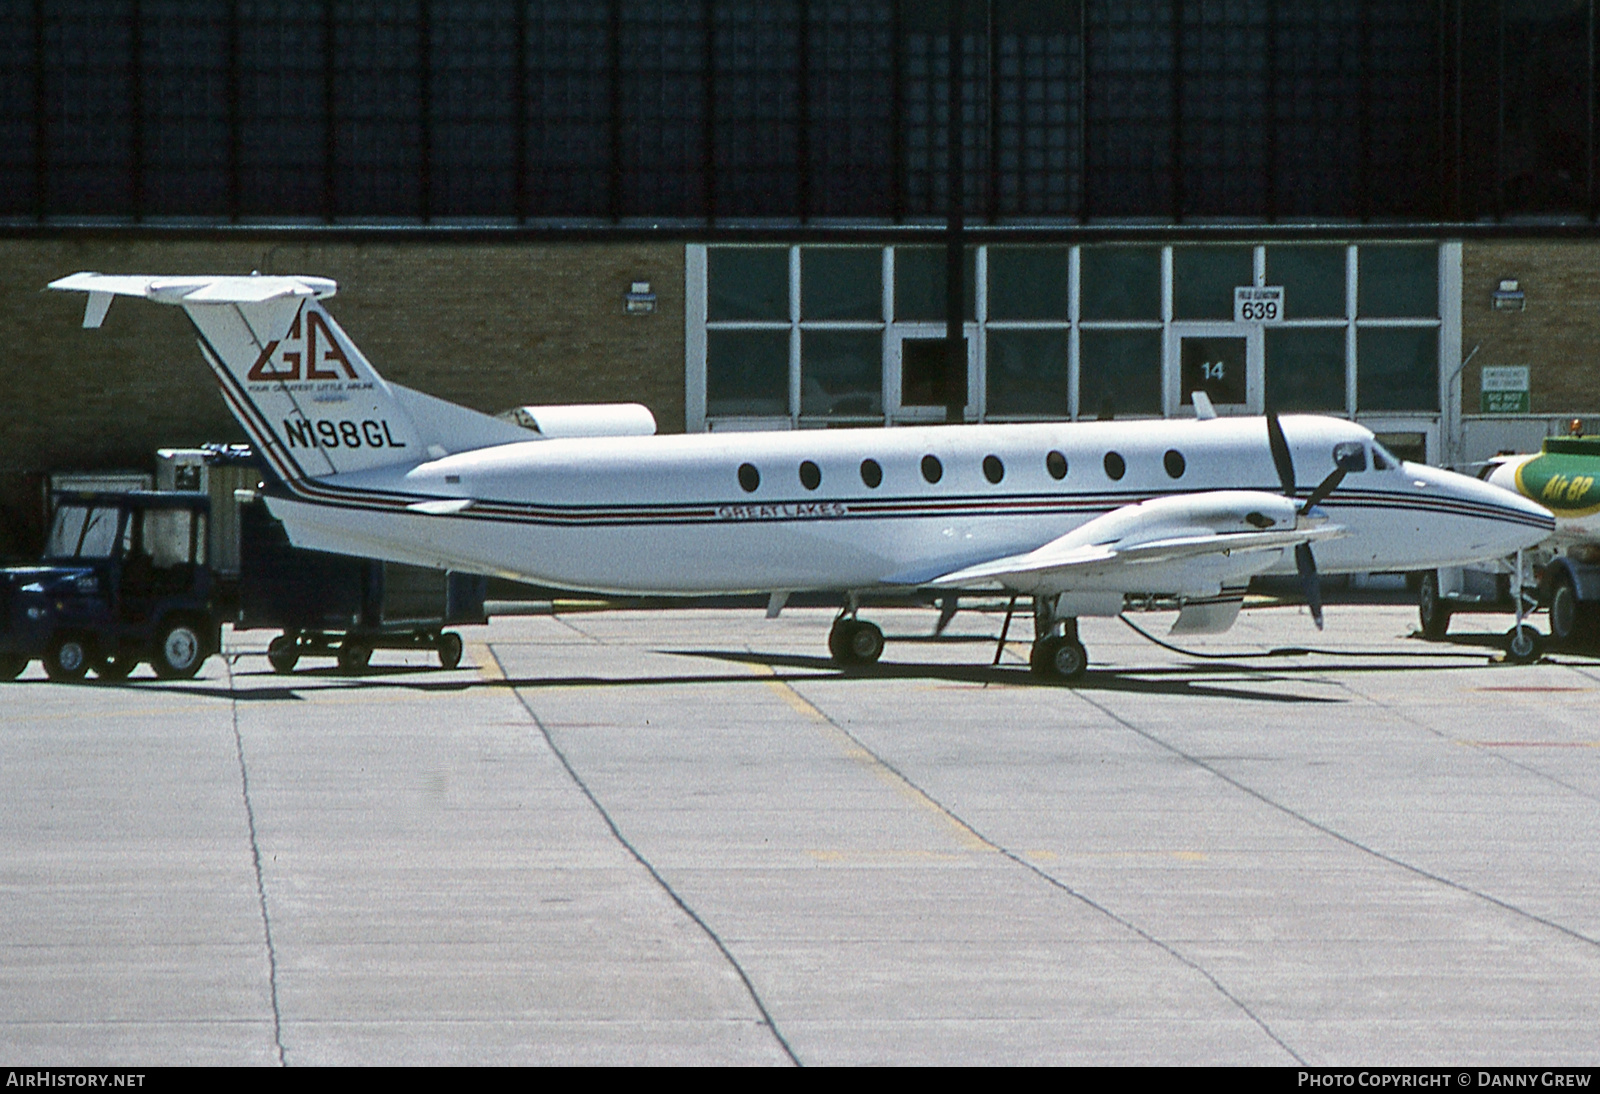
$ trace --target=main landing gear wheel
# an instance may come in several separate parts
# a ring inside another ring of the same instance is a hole
[[[1080,679],[1086,672],[1088,661],[1085,647],[1075,639],[1059,636],[1052,636],[1037,640],[1034,644],[1030,656],[1030,668],[1034,675],[1047,679],[1070,681]]]
[[[454,669],[459,665],[463,651],[463,642],[459,634],[452,632],[444,632],[439,639],[437,651],[440,662],[442,668],[448,670]]]
[[[27,665],[29,659],[25,656],[18,654],[0,653],[0,680],[13,680],[23,672]]]
[[[1520,664],[1528,664],[1538,660],[1542,652],[1543,643],[1541,634],[1531,626],[1524,624],[1512,628],[1506,635],[1506,655],[1508,661]]]
[[[51,680],[59,682],[75,682],[83,679],[90,665],[92,654],[87,640],[77,635],[68,634],[55,636],[50,643],[43,663],[47,675]]]
[[[884,638],[881,630],[872,623],[854,619],[843,618],[836,621],[829,635],[828,646],[833,659],[839,666],[857,666],[875,663],[881,656],[884,646]]]
[[[199,630],[191,623],[180,621],[166,625],[160,633],[151,663],[156,675],[163,679],[191,679],[196,675],[207,656],[205,642]]]
[[[267,657],[272,670],[279,675],[292,673],[299,659],[298,643],[294,635],[284,634],[271,640],[267,649]]]
[[[1437,573],[1431,572],[1423,575],[1418,594],[1419,617],[1423,636],[1430,641],[1440,641],[1446,636],[1452,607],[1440,594]]]

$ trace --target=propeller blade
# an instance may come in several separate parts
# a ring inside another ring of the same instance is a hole
[[[1347,473],[1344,468],[1339,467],[1332,472],[1316,487],[1300,509],[1300,513],[1304,514],[1327,498],[1338,486]]]
[[[1296,479],[1292,457],[1276,413],[1269,410],[1266,416],[1270,450],[1285,496],[1293,499],[1296,495]]]
[[[1323,616],[1320,592],[1320,583],[1310,545],[1302,542],[1295,547],[1295,557],[1302,584],[1303,593],[1315,625],[1319,631],[1323,629]]]

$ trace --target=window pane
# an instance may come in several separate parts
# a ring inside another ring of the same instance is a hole
[[[947,285],[946,272],[946,249],[942,247],[897,247],[894,253],[894,315],[897,320],[926,321],[945,321]],[[975,320],[975,250],[968,248],[965,257],[965,319]]]
[[[68,557],[76,553],[77,548],[88,512],[86,508],[79,506],[62,506],[57,509],[44,553],[46,558]]]
[[[1079,418],[1093,418],[1107,415],[1159,414],[1161,410],[1162,335],[1160,330],[1082,330],[1080,340]]]
[[[1246,246],[1230,247],[1174,247],[1173,252],[1173,310],[1175,319],[1214,319],[1231,320],[1233,316],[1233,291],[1236,286],[1254,285],[1253,248]]]
[[[789,335],[787,331],[737,331],[709,330],[707,336],[707,416],[788,415],[788,377]]]
[[[1365,317],[1434,317],[1438,316],[1438,250],[1432,246],[1362,246],[1357,253],[1358,315]]]
[[[1068,273],[1069,251],[1062,247],[991,247],[988,252],[988,282],[987,315],[991,320],[1068,320]]]
[[[737,248],[708,248],[708,320],[788,320],[788,249],[783,247]]]
[[[809,417],[882,417],[882,335],[876,331],[807,331],[802,334],[801,371],[802,382],[801,413]]]
[[[1265,331],[1265,364],[1266,396],[1270,405],[1279,412],[1330,411],[1342,413],[1346,410],[1345,329],[1301,329],[1268,327]]]
[[[989,331],[986,340],[987,410],[989,416],[1032,416],[1051,415],[1065,417],[1069,414],[1068,389],[1068,334],[1066,330]]]
[[[1082,247],[1080,277],[1081,319],[1088,320],[1160,319],[1160,251],[1156,247]]]
[[[77,552],[80,557],[102,558],[111,556],[116,546],[119,518],[119,512],[116,508],[98,507],[91,510],[84,528],[83,538]]]
[[[1266,254],[1266,284],[1285,288],[1284,308],[1285,318],[1343,318],[1346,314],[1346,250],[1339,246],[1268,246]]]
[[[882,294],[882,251],[878,248],[841,247],[837,248],[803,248],[801,252],[801,318],[808,320],[881,320],[883,315]]]
[[[1357,337],[1357,403],[1359,411],[1392,410],[1438,410],[1439,361],[1437,327],[1421,328],[1380,328],[1359,330]]]

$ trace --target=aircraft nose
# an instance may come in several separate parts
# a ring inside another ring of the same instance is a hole
[[[1502,556],[1535,546],[1553,533],[1555,525],[1554,516],[1543,506],[1514,492],[1449,471],[1408,465],[1406,471],[1414,477],[1416,487],[1427,492],[1447,495],[1464,514],[1476,518],[1473,523],[1481,542],[1472,544],[1474,549],[1482,549],[1485,557]]]

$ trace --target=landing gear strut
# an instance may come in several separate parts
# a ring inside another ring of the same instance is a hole
[[[1506,652],[1508,661],[1521,664],[1533,663],[1538,660],[1543,651],[1542,635],[1525,621],[1525,615],[1530,606],[1524,582],[1524,553],[1520,550],[1516,552],[1512,589],[1516,607],[1516,622],[1506,636]]]
[[[855,615],[858,605],[853,595],[835,620],[829,634],[828,646],[834,662],[842,667],[860,666],[875,663],[881,656],[884,646],[884,637],[880,628],[869,622],[857,619]]]
[[[1078,621],[1076,617],[1056,618],[1056,597],[1036,597],[1035,602],[1035,622],[1036,636],[1030,656],[1030,669],[1034,675],[1047,680],[1068,681],[1078,680],[1085,674],[1088,663],[1087,651],[1078,638]]]

